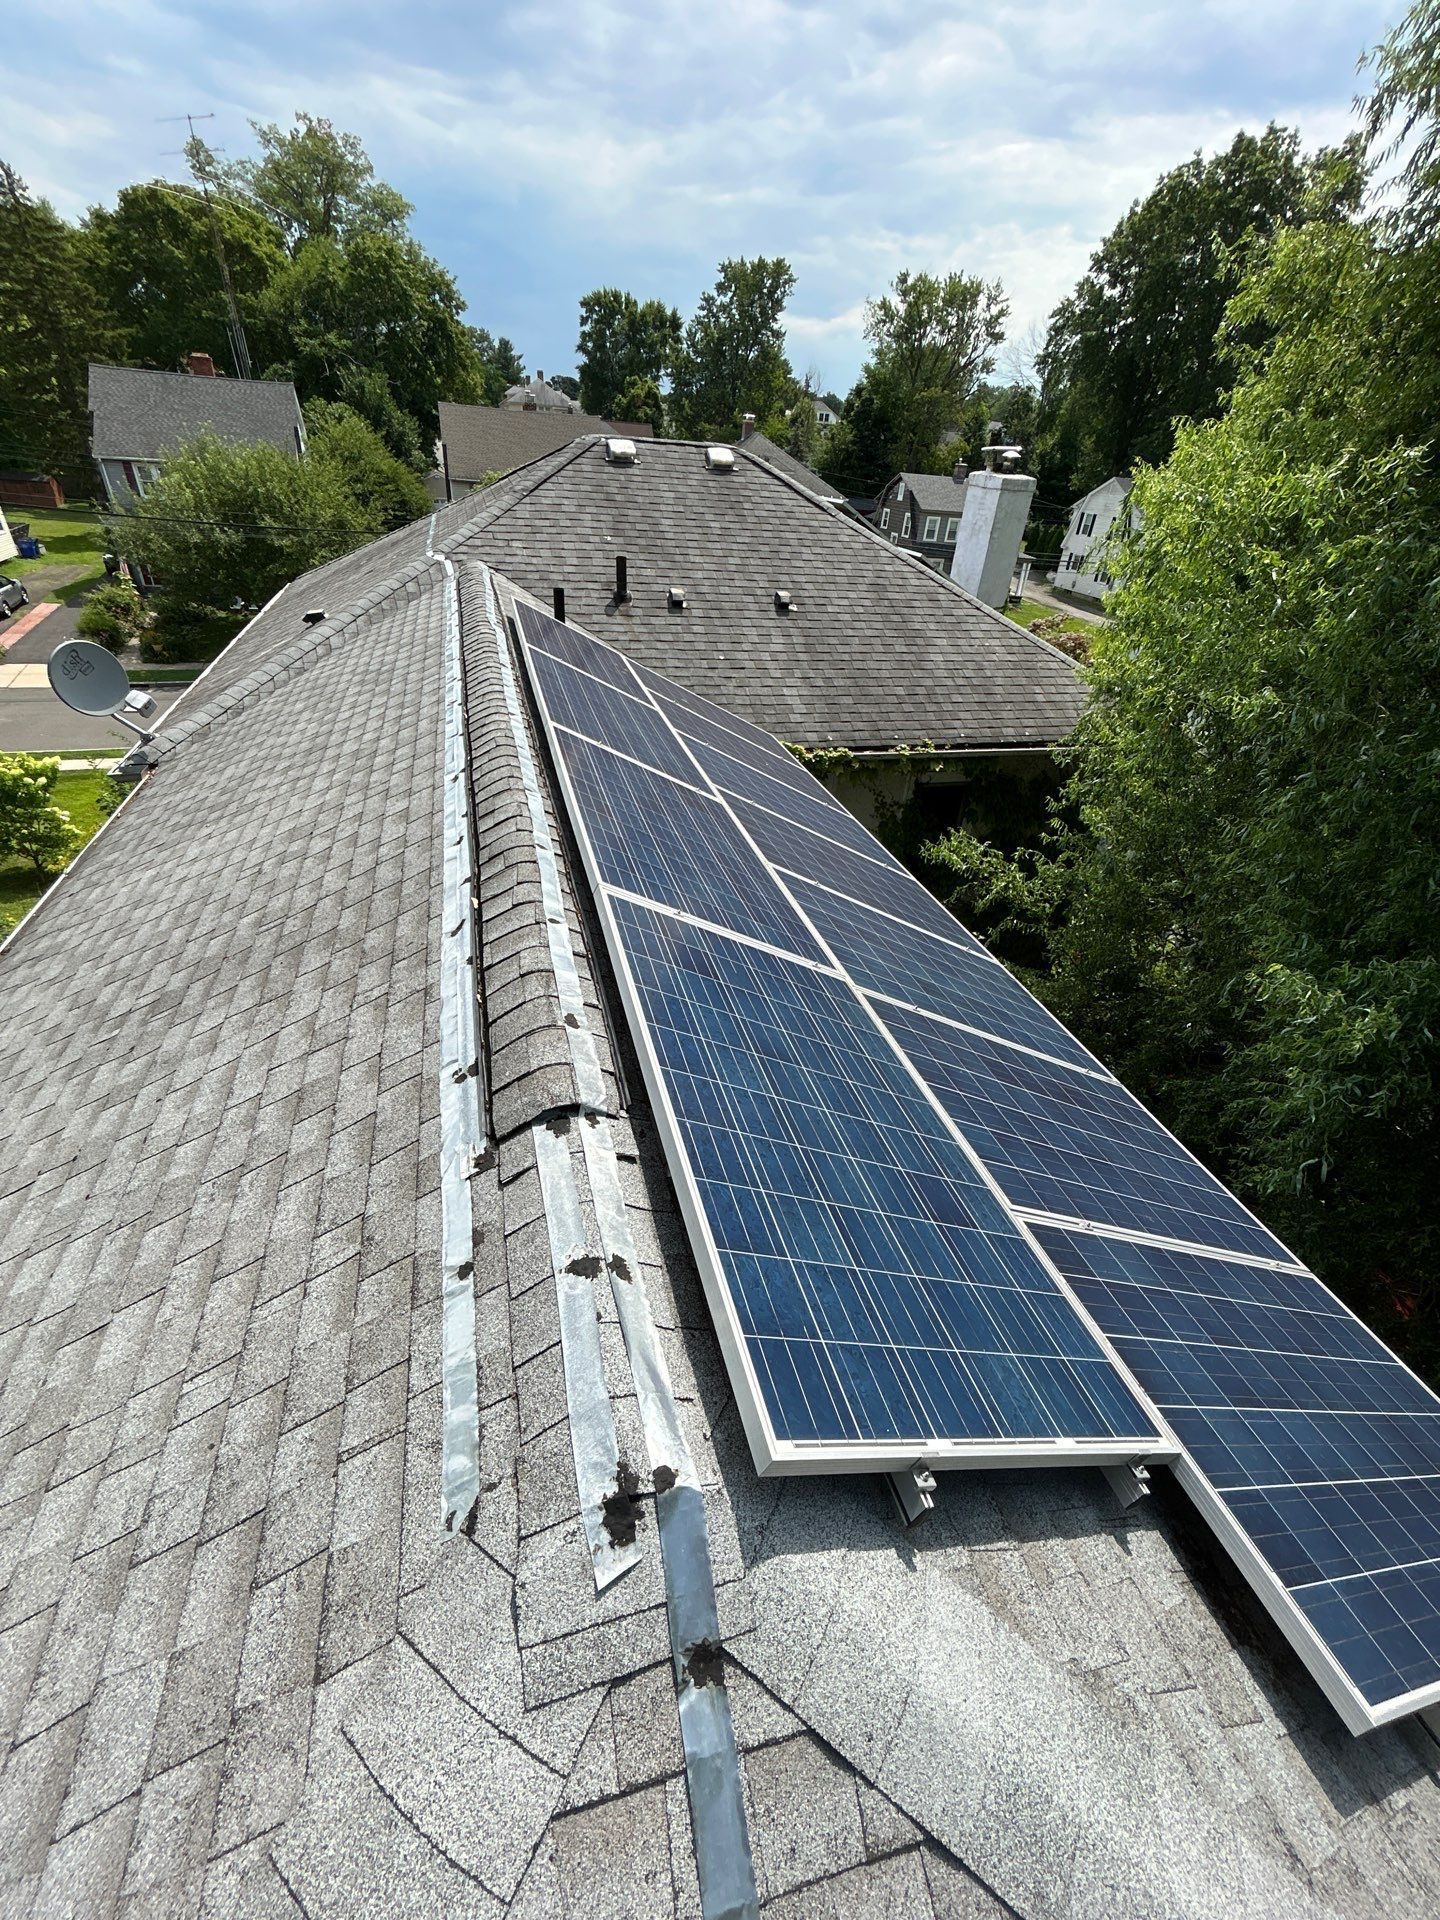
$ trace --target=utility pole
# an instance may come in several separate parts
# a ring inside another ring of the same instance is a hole
[[[241,321],[217,215],[204,169],[198,164],[197,155],[206,149],[195,133],[196,120],[214,120],[212,112],[196,116],[188,113],[160,123],[169,124],[184,118],[189,134],[184,154],[197,181],[208,213],[215,253],[229,314],[228,330],[234,364],[239,378],[253,378],[248,345]]]

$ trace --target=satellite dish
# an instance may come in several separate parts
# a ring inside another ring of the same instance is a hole
[[[116,657],[103,647],[91,641],[73,640],[63,643],[51,652],[47,665],[48,677],[53,690],[67,706],[80,713],[96,716],[111,715],[124,704],[130,691],[128,676]]]

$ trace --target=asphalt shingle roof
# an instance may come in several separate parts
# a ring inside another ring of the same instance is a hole
[[[589,438],[534,462],[472,517],[459,550],[488,561],[549,606],[554,585],[564,586],[569,615],[624,651],[792,743],[883,750],[905,745],[971,748],[1045,745],[1066,737],[1079,715],[1084,694],[1074,663],[875,533],[847,511],[830,506],[739,445],[731,474],[707,471],[702,445],[669,441],[649,442],[634,467],[607,464],[601,442]],[[627,557],[630,603],[614,604],[615,557]],[[669,608],[666,589],[674,582],[687,592],[683,613]],[[789,612],[778,612],[773,595],[782,588],[793,596]]]
[[[699,1893],[652,1508],[640,1500],[641,1566],[598,1596],[578,1515],[537,1128],[565,1141],[587,1247],[596,1221],[536,830],[518,756],[528,741],[586,1019],[595,1034],[629,1230],[704,1498],[757,1890],[775,1920],[871,1913],[991,1920],[1429,1919],[1440,1904],[1440,1745],[1415,1721],[1352,1740],[1171,1484],[1121,1513],[1099,1472],[947,1475],[925,1528],[901,1535],[874,1478],[756,1479],[611,978],[533,734],[503,684],[514,588],[464,556],[465,526],[441,519],[456,563],[475,838],[480,1010],[494,1146],[473,1168],[475,1359],[482,1491],[467,1533],[439,1527],[441,1355],[438,1048],[446,577],[422,527],[292,585],[178,707],[146,758],[153,769],[0,954],[0,1766],[0,1886],[7,1915],[565,1920],[698,1915]],[[594,1293],[606,1382],[621,1443],[642,1459],[635,1391],[608,1286]]]
[[[952,475],[905,472],[891,477],[880,497],[882,501],[887,498],[897,478],[905,482],[907,494],[907,504],[912,503],[924,514],[959,515],[962,509],[964,490],[962,485],[956,483]]]
[[[505,473],[569,444],[578,436],[618,433],[628,438],[651,438],[653,430],[648,423],[608,423],[599,417],[577,411],[523,409],[440,402],[440,437],[447,450],[453,484],[470,485],[492,472]]]
[[[747,452],[763,459],[794,482],[833,504],[841,504],[845,497],[837,492],[817,473],[760,432],[756,431],[744,437],[742,444]]]
[[[263,441],[296,455],[302,419],[294,385],[288,381],[242,380],[92,363],[89,370],[89,406],[93,416],[91,450],[94,458],[157,460],[185,440],[206,429],[232,442]]]

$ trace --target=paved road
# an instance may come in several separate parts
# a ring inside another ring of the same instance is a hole
[[[1063,613],[1081,622],[1102,626],[1110,624],[1104,615],[1075,596],[1058,593],[1043,580],[1037,569],[1030,574],[1023,597],[1035,599],[1057,613]]]
[[[28,612],[43,616],[25,627],[0,656],[0,751],[122,754],[138,737],[112,720],[81,715],[67,708],[50,689],[44,665],[55,646],[76,635],[77,607],[51,605],[48,609],[32,608]],[[153,689],[158,710],[148,723],[152,729],[184,688],[172,685]],[[0,628],[0,645],[5,641],[8,622]],[[13,620],[19,628],[23,615]]]

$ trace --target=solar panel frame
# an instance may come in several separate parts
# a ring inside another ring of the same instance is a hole
[[[993,1178],[878,1017],[868,999],[838,965],[828,969],[851,988],[856,1001],[977,1174],[1060,1299],[1116,1371],[1119,1382],[1152,1426],[1146,1432],[1078,1440],[1057,1438],[994,1442],[933,1439],[926,1445],[838,1439],[796,1444],[777,1435],[745,1338],[654,1041],[615,910],[615,901],[631,898],[653,911],[714,928],[727,938],[814,966],[814,959],[618,888],[604,875],[566,759],[566,729],[557,726],[542,697],[535,705],[599,918],[680,1205],[732,1384],[745,1383],[736,1399],[756,1466],[761,1474],[904,1470],[918,1461],[945,1467],[1120,1465],[1140,1460],[1171,1460],[1177,1451],[1168,1430],[1117,1360],[1112,1348],[1011,1206]],[[522,655],[548,650],[529,636],[551,617],[517,602]],[[743,834],[744,825],[696,761],[695,795],[721,805]],[[792,900],[784,879],[751,840],[757,866]],[[822,954],[826,948],[797,906],[794,910]]]

